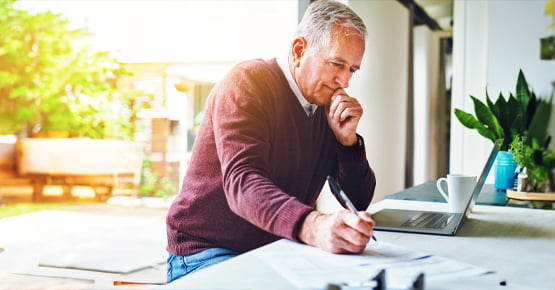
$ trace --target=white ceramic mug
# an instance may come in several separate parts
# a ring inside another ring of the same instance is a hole
[[[455,174],[448,174],[447,178],[443,177],[438,179],[436,184],[438,189],[441,194],[445,199],[447,201],[450,212],[461,213],[463,212],[475,186],[476,180],[476,176],[471,175]],[[441,185],[443,182],[447,182],[448,194],[444,191]]]

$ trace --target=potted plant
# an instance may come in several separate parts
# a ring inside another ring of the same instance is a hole
[[[514,156],[516,161],[524,170],[525,179],[518,184],[518,191],[527,192],[553,192],[555,188],[554,174],[555,164],[555,153],[548,148],[552,137],[547,132],[549,120],[551,116],[552,104],[555,93],[554,89],[549,100],[544,100],[540,99],[536,111],[537,118],[533,119],[538,124],[532,124],[530,129],[523,134],[525,135],[514,138],[510,146],[510,151]]]
[[[507,189],[507,198],[527,201],[535,208],[552,209],[555,201],[555,154],[552,150],[548,149],[548,145],[551,139],[550,136],[544,143],[540,143],[535,139],[530,142],[524,142],[527,137],[514,139],[510,149],[519,165],[523,170],[519,173],[517,187],[513,190]]]
[[[525,192],[533,192],[540,193],[553,192],[555,184],[553,184],[555,164],[555,152],[549,149],[548,145],[551,138],[548,138],[546,143],[541,144],[535,140],[529,144],[525,143],[523,138],[515,138],[512,143],[510,150],[513,154],[516,161],[523,169],[522,180],[519,180],[519,185],[516,191]]]
[[[518,138],[527,135],[532,136],[546,136],[548,122],[550,115],[551,102],[541,101],[529,87],[522,70],[519,70],[517,81],[515,94],[510,93],[507,100],[501,92],[495,103],[491,101],[486,89],[486,104],[473,96],[469,96],[473,99],[475,116],[460,109],[455,109],[454,114],[464,127],[477,130],[479,134],[493,142],[498,139],[503,139],[503,144],[496,160],[496,165],[495,169],[496,175],[494,187],[499,190],[504,190],[515,187],[514,186],[516,164],[509,149],[514,138]],[[540,137],[531,137],[524,141],[535,138],[540,139]]]

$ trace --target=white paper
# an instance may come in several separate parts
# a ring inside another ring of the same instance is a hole
[[[421,273],[425,273],[425,281],[436,279],[447,279],[457,277],[483,274],[489,272],[489,270],[418,251],[412,250],[383,242],[370,242],[362,255],[332,254],[313,247],[286,240],[281,240],[271,245],[266,251],[258,253],[258,256],[299,289],[325,289],[329,283],[346,283],[350,285],[362,284],[373,278],[381,269],[386,269],[386,286],[394,288],[409,288],[415,278]]]

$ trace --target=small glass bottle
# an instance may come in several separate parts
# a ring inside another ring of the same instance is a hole
[[[517,191],[520,192],[524,192],[527,190],[528,180],[528,176],[526,172],[526,168],[524,168],[518,175],[517,179],[518,179],[517,187]]]

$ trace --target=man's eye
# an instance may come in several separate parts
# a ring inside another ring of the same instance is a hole
[[[330,62],[331,65],[335,67],[340,68],[344,65],[343,64],[335,62]]]

